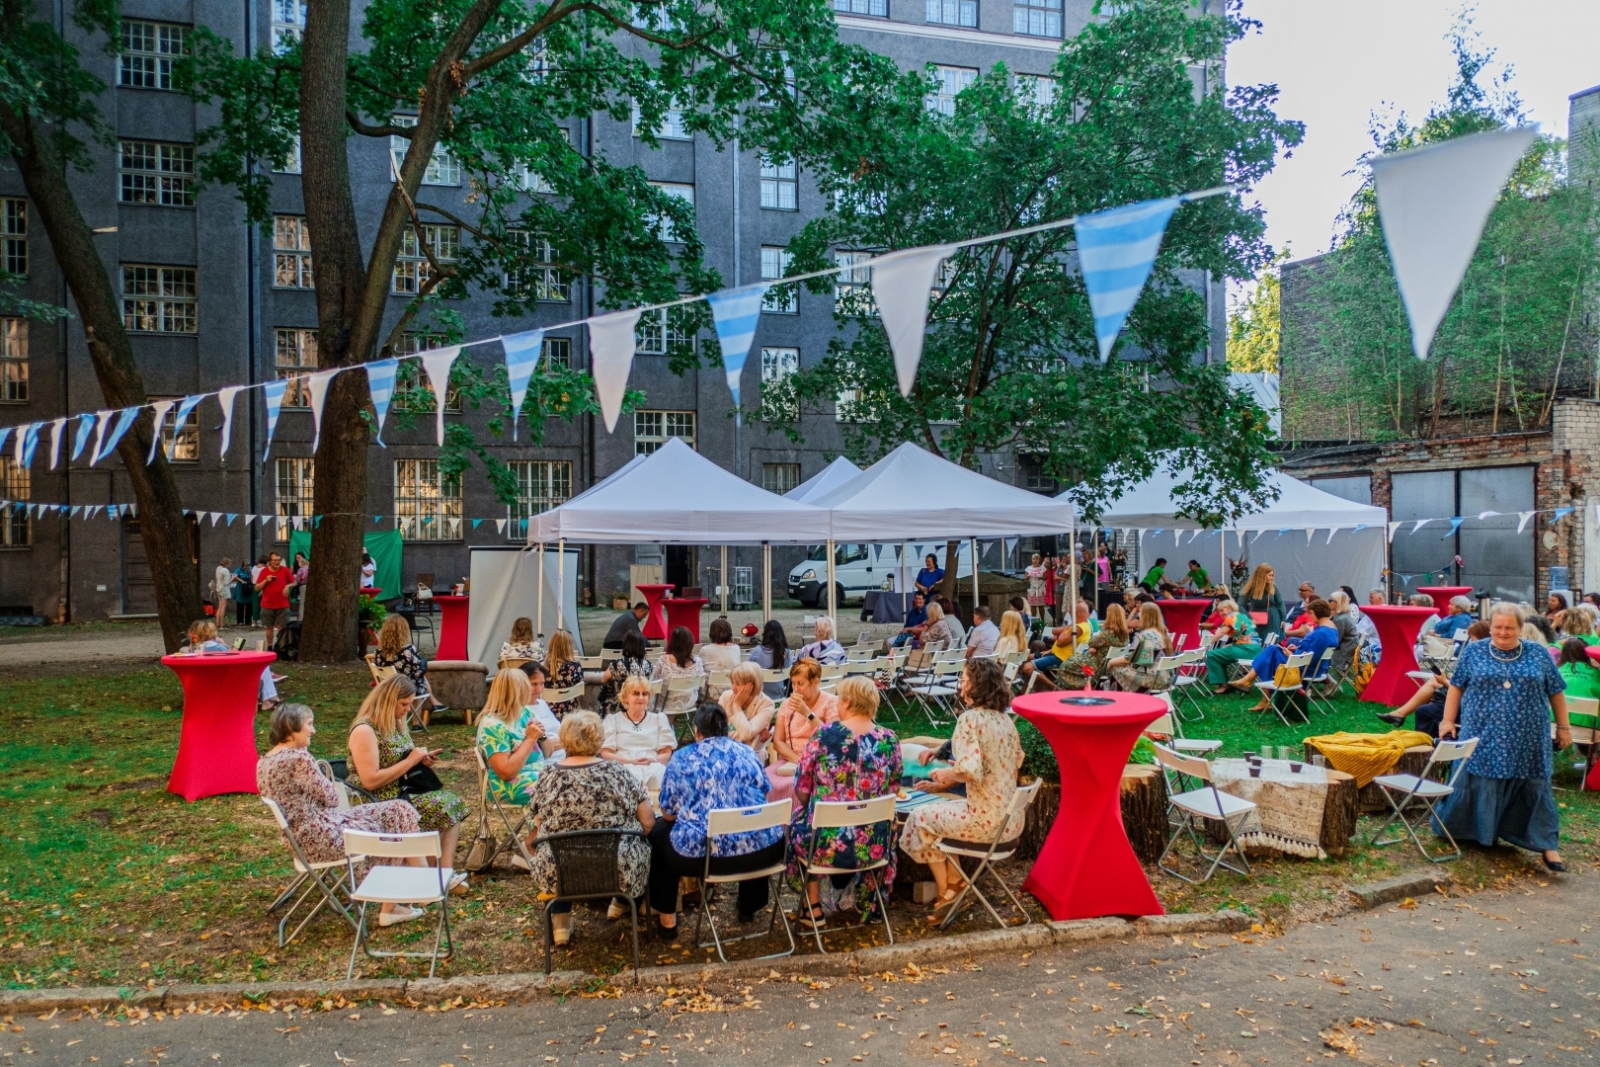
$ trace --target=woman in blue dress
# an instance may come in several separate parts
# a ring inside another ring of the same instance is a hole
[[[1556,749],[1565,749],[1572,741],[1564,692],[1565,684],[1543,644],[1522,639],[1523,609],[1502,601],[1492,608],[1489,639],[1467,643],[1451,676],[1439,737],[1479,738],[1478,746],[1455,782],[1454,792],[1439,805],[1437,821],[1458,840],[1471,840],[1492,848],[1501,838],[1523,849],[1541,852],[1546,867],[1557,874],[1566,870],[1559,852],[1559,815],[1550,784],[1554,756],[1549,733],[1551,711],[1556,721]]]

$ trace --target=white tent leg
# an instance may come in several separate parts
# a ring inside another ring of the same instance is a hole
[[[1219,576],[1221,580],[1219,584],[1231,593],[1231,586],[1229,580],[1228,558],[1226,548],[1227,528],[1219,529],[1220,555],[1220,571]]]
[[[1069,624],[1075,624],[1075,614],[1078,597],[1078,560],[1076,544],[1075,524],[1069,531],[1069,586],[1067,612],[1067,620]]]
[[[980,567],[979,550],[979,543],[975,537],[970,541],[973,564],[972,587],[974,612],[980,601],[980,586],[979,571]],[[975,625],[975,615],[971,619]]]
[[[538,546],[538,593],[536,607],[536,634],[539,639],[544,638],[543,625],[543,604],[545,577],[544,543],[540,542]]]
[[[830,538],[827,542],[826,548],[827,554],[827,566],[826,571],[828,587],[827,592],[827,605],[829,617],[837,621],[837,612],[835,570],[835,550],[834,541]]]
[[[724,544],[721,548],[721,568],[719,582],[721,593],[720,603],[721,616],[726,617],[728,609],[728,547]]]
[[[564,549],[565,542],[563,538],[558,541],[558,577],[556,597],[557,601],[558,629],[564,629],[564,592],[565,588],[564,575],[565,554]]]
[[[771,544],[763,541],[762,545],[763,555],[763,583],[762,606],[764,624],[771,619]]]

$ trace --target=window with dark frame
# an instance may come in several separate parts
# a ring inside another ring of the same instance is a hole
[[[190,27],[186,25],[124,18],[121,25],[118,84],[122,87],[174,91],[173,75],[176,62],[186,53]]]
[[[176,333],[197,333],[197,272],[192,268],[134,264],[123,264],[122,269],[123,309],[125,329],[141,332]]]
[[[442,473],[438,460],[408,459],[394,461],[394,508],[397,526],[404,541],[456,541],[462,539],[463,518],[460,476]]]
[[[195,158],[193,145],[149,141],[123,140],[119,143],[119,202],[190,208],[194,203]]]
[[[0,197],[0,268],[11,275],[26,276],[29,270],[28,223],[28,203],[25,198]]]
[[[317,369],[317,330],[313,328],[276,328],[275,333],[275,368],[278,379],[290,379],[282,400],[283,407],[305,407],[309,405],[309,391],[300,377]]]
[[[31,545],[31,521],[24,507],[31,499],[31,483],[29,470],[16,461],[9,452],[0,455],[0,498],[12,502],[6,512],[0,514],[0,547],[25,547]]]
[[[526,540],[528,520],[534,516],[564,503],[571,497],[571,461],[513,460],[508,462],[508,466],[516,481],[516,499],[508,507],[507,540],[519,543]]]
[[[0,402],[19,403],[29,401],[28,321],[19,317],[0,317]]]
[[[314,462],[312,458],[276,458],[274,465],[275,483],[275,512],[278,518],[276,540],[281,543],[288,541],[294,518],[308,520],[313,513]]]
[[[307,224],[304,216],[274,215],[274,273],[273,284],[275,288],[314,289],[313,262]]]

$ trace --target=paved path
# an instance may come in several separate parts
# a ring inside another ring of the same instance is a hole
[[[22,1018],[23,1032],[0,1033],[0,1057],[10,1064],[280,1064],[337,1067],[510,1065],[728,1064],[745,1057],[759,1064],[834,1065],[921,1062],[973,1067],[1010,1062],[1145,1065],[1293,1064],[1351,1057],[1370,1064],[1592,1064],[1600,1037],[1599,880],[1591,874],[1543,885],[1529,880],[1467,896],[1425,900],[1297,928],[1278,940],[1210,935],[1187,942],[1146,940],[1033,953],[1026,958],[987,956],[947,969],[864,979],[771,980],[746,987],[667,993],[660,989],[617,999],[540,999],[528,1005],[441,1013],[368,1007],[302,1015],[260,1012],[126,1024]]]

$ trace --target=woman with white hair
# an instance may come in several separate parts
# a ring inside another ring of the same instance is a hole
[[[831,617],[823,615],[816,617],[814,627],[815,640],[799,650],[797,659],[812,658],[822,665],[836,665],[845,663],[848,657],[846,651],[835,638],[835,624]]]
[[[1557,874],[1567,870],[1559,852],[1559,816],[1552,790],[1553,751],[1549,738],[1551,712],[1556,722],[1556,750],[1571,746],[1572,738],[1564,692],[1566,684],[1542,644],[1521,638],[1524,614],[1518,605],[1500,602],[1491,611],[1489,640],[1468,643],[1462,650],[1450,680],[1439,738],[1477,738],[1480,743],[1454,783],[1454,791],[1439,805],[1436,822],[1454,837],[1493,847],[1501,838],[1519,847],[1541,853],[1546,867]]]

